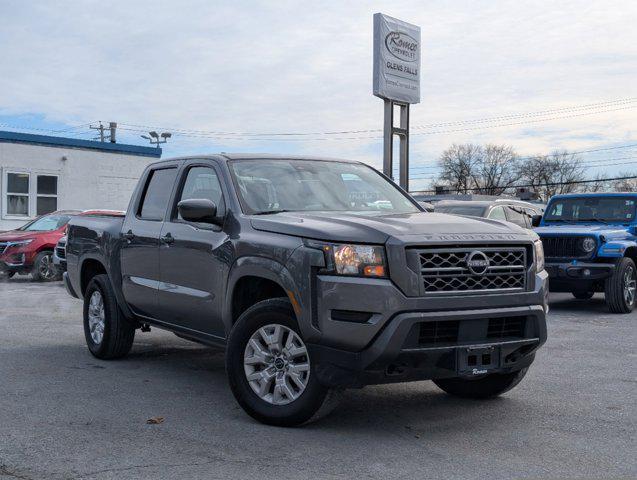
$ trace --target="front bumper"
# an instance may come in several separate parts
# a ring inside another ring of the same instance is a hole
[[[615,264],[609,263],[547,263],[545,268],[549,274],[549,278],[564,281],[601,280],[612,276],[615,270]]]
[[[58,256],[57,248],[56,248],[53,253],[53,261],[54,265],[58,268],[59,271],[64,272],[66,271],[67,267],[67,262],[65,258],[60,258],[62,257]]]
[[[358,352],[353,352],[317,344],[308,344],[315,366],[315,371],[321,383],[333,387],[360,387],[370,384],[423,380],[463,376],[469,377],[493,373],[505,373],[518,370],[531,364],[536,350],[546,341],[546,328],[545,309],[540,305],[510,308],[450,311],[444,312],[410,312],[396,315],[368,347]],[[451,342],[427,342],[434,337],[424,337],[422,332],[449,331],[447,327],[452,326],[458,337]],[[507,321],[524,326],[515,334],[504,326],[500,336],[491,325],[505,325]],[[466,361],[471,355],[474,368]]]
[[[18,253],[5,254],[0,257],[0,271],[15,272],[19,272],[31,268],[30,257],[25,253],[18,252]]]

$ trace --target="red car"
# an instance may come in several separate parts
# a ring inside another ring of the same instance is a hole
[[[54,280],[60,278],[60,273],[53,263],[53,252],[57,243],[65,234],[67,224],[72,217],[78,215],[119,215],[123,212],[91,210],[85,211],[68,210],[70,211],[58,211],[39,217],[16,230],[0,233],[0,278],[10,278],[17,273],[31,274],[35,280],[45,281]]]

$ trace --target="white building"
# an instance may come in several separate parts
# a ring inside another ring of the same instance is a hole
[[[75,209],[79,210],[94,209],[112,209],[125,210],[138,179],[146,166],[161,156],[160,148],[11,132],[0,131],[0,231],[9,230],[20,226],[39,215],[57,210]]]

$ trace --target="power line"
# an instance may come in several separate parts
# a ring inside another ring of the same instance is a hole
[[[580,162],[579,165],[592,168],[607,167],[612,166],[637,164],[637,161],[621,162],[620,161],[624,160],[637,159],[637,156],[630,156],[626,157],[622,157],[613,159],[606,159],[592,160],[588,162]],[[411,175],[410,178],[413,179],[433,179],[438,176],[434,173],[426,173],[416,173],[416,175]],[[597,163],[599,162],[620,162],[620,163]]]
[[[592,111],[569,115],[511,123],[486,127],[482,126],[444,131],[411,133],[414,135],[425,135],[463,131],[481,128],[489,128],[547,121],[557,119],[596,114],[636,108],[637,106],[629,104],[637,103],[637,97],[630,97],[611,101],[532,112],[449,122],[434,124],[412,126],[411,129],[427,129],[471,123],[479,123],[500,122],[511,119],[529,117],[544,116],[557,113],[563,113],[584,110],[594,110]],[[214,131],[173,128],[146,125],[119,123],[126,128],[122,129],[137,132],[149,129],[166,129],[172,131],[176,135],[195,138],[213,138],[221,140],[284,141],[307,141],[307,138],[273,138],[277,137],[291,137],[326,136],[349,134],[372,133],[380,133],[382,129],[347,130],[320,132],[248,132]],[[376,139],[380,136],[357,136],[355,137],[336,137],[331,139],[344,140]],[[619,108],[612,108],[620,105],[631,105]],[[327,140],[330,138],[318,138],[313,140]],[[253,137],[274,137],[272,138],[251,138]]]
[[[622,177],[608,178],[599,179],[595,179],[575,181],[557,182],[551,182],[535,184],[517,185],[510,185],[506,187],[494,187],[497,188],[507,188],[505,189],[519,188],[542,187],[567,185],[584,184],[600,182],[605,182],[625,180],[637,179],[637,176],[626,176]],[[470,191],[474,191],[485,190],[485,187],[477,187],[473,188],[468,188],[464,190]],[[418,190],[418,192],[427,193],[436,191],[431,189],[429,190]]]
[[[569,155],[574,155],[586,153],[591,153],[604,151],[608,151],[620,149],[637,147],[637,144],[629,144],[627,145],[623,145],[611,147],[593,149],[574,151],[567,151]],[[441,168],[437,164],[437,160],[435,163],[431,163],[427,164],[410,166],[410,171],[416,169],[437,169]],[[516,158],[519,160],[526,160],[546,156],[544,155],[539,154],[535,155],[522,156]],[[554,149],[553,152],[560,152],[560,149]],[[598,161],[606,161],[606,159],[601,159]]]

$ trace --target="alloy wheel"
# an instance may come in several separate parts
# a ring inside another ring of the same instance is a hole
[[[48,254],[41,258],[38,268],[38,272],[42,279],[49,280],[55,277],[56,273],[55,267],[53,263],[51,254]]]
[[[624,276],[624,299],[627,305],[632,306],[634,302],[637,288],[637,278],[635,269],[631,264],[626,270]]]
[[[90,298],[88,310],[88,317],[89,329],[92,341],[97,345],[101,344],[104,335],[105,323],[105,314],[103,298],[101,292],[95,290],[92,294]]]
[[[307,387],[310,373],[310,362],[307,348],[297,333],[285,326],[278,324],[271,324],[260,328],[252,335],[247,344],[244,353],[244,371],[249,384],[253,391],[263,400],[274,405],[283,405],[288,404],[300,397]]]

